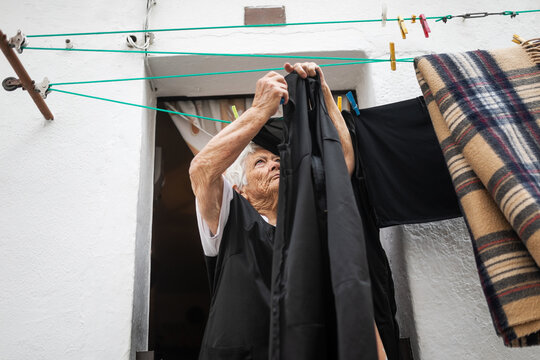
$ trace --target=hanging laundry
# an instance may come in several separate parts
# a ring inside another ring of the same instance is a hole
[[[399,359],[399,330],[396,318],[396,305],[392,275],[386,254],[380,242],[379,228],[393,225],[419,223],[447,219],[461,216],[455,192],[427,111],[423,97],[361,110],[359,117],[346,110],[342,113],[350,129],[356,160],[355,172],[352,177],[353,188],[362,221],[371,282],[375,320],[389,360]],[[270,120],[254,139],[255,142],[277,154],[278,145],[283,137],[283,122],[280,117]]]
[[[349,129],[355,155],[355,170],[351,177],[356,203],[362,219],[363,231],[366,247],[371,285],[375,321],[387,356],[388,360],[400,360],[399,335],[399,328],[396,318],[397,310],[392,273],[386,253],[380,241],[380,232],[376,222],[375,214],[368,193],[365,176],[361,163],[358,147],[359,139],[353,113],[344,110],[342,113]]]
[[[540,340],[540,85],[540,68],[537,55],[540,43],[525,42],[521,47],[491,51],[477,51],[455,54],[430,55],[414,59],[417,76],[470,232],[480,278],[496,330],[507,346],[525,346],[539,344]]]
[[[447,169],[424,102],[422,97],[399,102],[360,110],[359,117],[344,111],[344,116],[354,123],[356,138],[355,144],[358,150],[359,164],[357,171],[363,172],[369,198],[372,205],[376,223],[379,228],[402,224],[422,223],[452,218],[461,216],[454,189]]]
[[[212,295],[211,307],[202,344],[199,359],[203,360],[222,359],[268,359],[268,338],[270,302],[269,292],[272,269],[272,247],[275,228],[266,222],[244,197],[233,191],[233,198],[230,203],[229,217],[222,238],[218,256],[205,256]]]
[[[372,301],[362,222],[354,201],[350,201],[354,196],[338,134],[327,114],[318,78],[301,79],[296,73],[286,76],[290,101],[284,106],[284,144],[280,146],[281,160],[281,171],[278,215],[274,247],[271,300],[270,358],[303,360],[322,359],[377,359]]]
[[[279,144],[283,143],[284,136],[283,131],[284,124],[283,117],[276,117],[274,118],[270,118],[264,126],[254,138],[253,142],[279,156]]]

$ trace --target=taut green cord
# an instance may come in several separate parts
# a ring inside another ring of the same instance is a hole
[[[271,68],[255,69],[247,70],[225,71],[219,72],[201,73],[187,74],[175,75],[157,76],[149,77],[127,78],[114,79],[98,80],[86,81],[72,82],[52,83],[49,85],[50,87],[63,85],[69,85],[84,84],[97,83],[118,82],[127,81],[146,80],[189,77],[204,76],[222,75],[242,73],[260,72],[277,71],[283,70],[283,67],[279,67],[275,68]],[[357,61],[353,62],[341,63],[329,64],[325,64],[319,65],[320,67],[341,66],[360,64],[371,63],[373,61]],[[400,59],[404,62],[412,62],[412,59]]]
[[[84,97],[111,102],[126,105],[144,108],[158,111],[170,113],[180,115],[208,120],[225,123],[230,123],[230,121],[223,120],[207,117],[192,114],[188,114],[159,108],[142,105],[132,103],[124,102],[106,98],[99,97],[83,94],[55,89],[50,89],[48,90],[53,91]]]
[[[490,13],[486,12],[480,13],[467,14],[452,16],[454,15],[449,15],[443,16],[437,19],[436,22],[443,21],[446,23],[448,19],[449,20],[454,18],[461,17],[465,19],[470,18],[480,18],[495,15],[500,15],[507,16],[509,15],[513,17],[520,14],[520,13],[524,13],[539,12],[540,10],[526,10],[522,11],[514,11],[516,12],[509,11],[505,11],[498,13]]]
[[[514,13],[518,14],[523,13],[540,12],[540,10],[524,10],[522,11],[515,11]],[[510,11],[505,11],[506,14],[504,15],[510,15],[513,13]]]
[[[155,54],[184,55],[207,56],[245,57],[270,58],[312,59],[335,60],[347,60],[373,62],[384,62],[391,61],[388,59],[371,59],[363,58],[341,57],[315,56],[290,55],[282,54],[277,55],[271,54],[255,54],[211,53],[189,52],[167,51],[132,50],[91,49],[73,48],[57,48],[35,47],[29,47],[23,46],[23,49],[34,50],[66,51],[93,52],[131,53]],[[404,60],[396,59],[396,61],[402,61]],[[409,58],[406,62],[408,62]]]
[[[75,36],[94,35],[122,34],[123,33],[157,32],[178,31],[201,30],[229,29],[236,28],[250,28],[273,27],[289,26],[310,25],[342,24],[353,23],[376,22],[383,21],[381,19],[370,19],[366,20],[356,20],[334,21],[306,22],[290,23],[268,24],[239,25],[217,26],[193,27],[178,28],[158,29],[136,30],[93,32],[70,33],[56,34],[25,35],[27,38],[46,37]],[[437,17],[426,17],[426,19],[437,19],[442,18],[439,16]],[[388,19],[385,21],[396,21],[399,19]],[[405,18],[402,20],[412,20],[412,18]]]
[[[72,36],[91,35],[96,35],[119,34],[126,33],[155,32],[176,31],[199,30],[229,29],[234,28],[249,28],[272,27],[288,26],[311,25],[339,24],[373,22],[381,22],[383,19],[370,19],[366,20],[355,20],[333,21],[305,22],[290,23],[270,24],[237,25],[223,26],[190,27],[182,28],[157,29],[137,30],[110,31],[98,32],[62,33],[64,34],[49,34],[27,35],[26,38],[47,37]],[[517,11],[513,12],[509,11],[505,11],[503,15],[508,15],[524,13],[537,12],[540,10],[526,10],[522,11]],[[426,19],[437,19],[441,20],[449,16],[444,16],[426,17]],[[397,17],[392,19],[386,19],[386,21],[398,21]],[[403,18],[403,20],[412,20],[412,18]]]

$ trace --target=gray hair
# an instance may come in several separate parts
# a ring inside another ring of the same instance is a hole
[[[227,169],[224,175],[227,180],[234,186],[235,184],[240,190],[247,185],[246,168],[246,162],[248,155],[255,153],[258,150],[263,148],[253,142],[250,142],[243,150],[232,165]]]

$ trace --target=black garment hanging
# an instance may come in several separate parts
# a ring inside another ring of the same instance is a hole
[[[253,142],[279,156],[279,151],[278,146],[283,140],[283,126],[284,122],[282,117],[277,118],[270,118],[263,127],[253,139]]]
[[[378,228],[401,224],[421,223],[452,218],[461,216],[457,199],[445,161],[434,131],[423,97],[360,110],[360,116],[353,115],[356,129],[358,152],[365,177],[368,194],[373,208]]]
[[[281,168],[277,224],[274,248],[271,300],[270,359],[299,360],[334,359],[338,360],[361,359],[371,360],[377,358],[374,330],[373,308],[361,218],[357,209],[338,134],[326,110],[318,78],[301,79],[295,72],[286,77],[290,101],[284,106],[285,140],[280,146]]]
[[[355,155],[355,170],[351,178],[358,208],[362,219],[370,276],[375,320],[388,360],[397,360],[401,359],[399,345],[399,327],[395,317],[397,310],[394,291],[394,286],[391,269],[385,251],[380,242],[380,233],[375,220],[374,212],[367,193],[367,189],[359,155],[357,129],[354,124],[354,120],[350,112],[344,111],[343,116],[349,129]]]
[[[270,290],[274,227],[266,222],[244,197],[234,191],[230,206],[230,212],[224,231],[217,257],[206,257],[212,295],[209,315],[201,348],[200,360],[242,360],[246,359],[257,360],[268,360],[268,342],[270,311]]]
[[[381,228],[394,225],[420,223],[453,218],[461,216],[454,189],[423,98],[420,97],[408,100],[360,110],[360,116],[354,115],[347,111],[342,112],[345,118],[352,119],[356,134],[355,145],[358,149],[357,156],[361,158],[361,165],[366,177],[366,184],[373,207],[377,226]],[[271,118],[254,139],[256,143],[278,155],[277,147],[283,136],[283,118]]]

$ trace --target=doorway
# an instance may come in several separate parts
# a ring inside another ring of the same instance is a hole
[[[195,199],[191,189],[188,171],[190,162],[193,157],[192,153],[168,115],[158,111],[156,122],[156,157],[158,171],[155,178],[152,237],[149,342],[149,349],[155,351],[155,359],[172,360],[189,360],[198,358],[199,351],[209,307],[210,297],[207,273],[197,227],[195,208]]]

